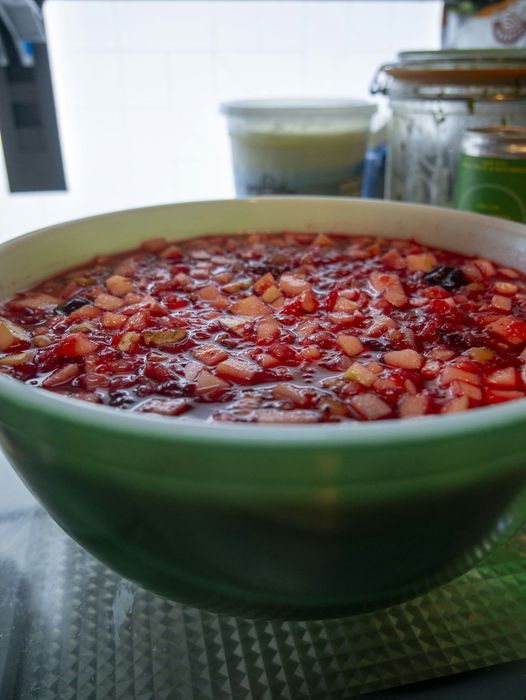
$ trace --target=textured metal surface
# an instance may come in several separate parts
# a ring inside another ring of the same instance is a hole
[[[202,612],[156,597],[113,574],[78,547],[39,509],[6,514],[0,523],[0,616],[3,620],[0,641],[6,663],[0,666],[0,697],[4,700],[238,700],[288,700],[348,698],[366,692],[526,657],[526,539],[519,536],[485,563],[452,584],[413,601],[372,614],[325,622],[254,622]],[[8,545],[9,556],[1,556]]]

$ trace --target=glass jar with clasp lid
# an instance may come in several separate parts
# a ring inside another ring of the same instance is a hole
[[[390,199],[447,206],[452,206],[460,145],[465,129],[494,125],[513,126],[526,126],[526,50],[507,49],[404,52],[398,55],[398,62],[381,66],[377,72],[371,87],[371,93],[387,95],[392,113],[388,139],[389,145],[386,182],[386,196]]]

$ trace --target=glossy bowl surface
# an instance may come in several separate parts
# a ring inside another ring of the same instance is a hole
[[[380,607],[414,595],[461,574],[526,521],[526,400],[454,415],[374,423],[297,426],[213,425],[195,420],[131,414],[54,395],[0,375],[0,440],[13,466],[61,526],[84,547],[119,573],[162,595],[197,606],[250,617],[327,618]],[[164,236],[172,240],[208,233],[239,233],[249,231],[327,231],[409,238],[462,253],[475,253],[526,270],[526,226],[444,209],[385,202],[316,198],[263,198],[174,205],[116,213],[64,224],[27,235],[0,246],[0,298],[94,256],[133,248],[146,238]]]

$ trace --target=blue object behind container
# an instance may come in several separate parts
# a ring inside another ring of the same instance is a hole
[[[385,178],[386,166],[387,146],[386,142],[368,149],[366,153],[363,179],[362,186],[362,197],[369,198],[378,198],[383,199],[385,196]]]

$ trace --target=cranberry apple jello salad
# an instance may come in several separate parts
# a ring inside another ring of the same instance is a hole
[[[459,411],[522,398],[526,393],[526,277],[515,270],[481,259],[427,247],[415,242],[330,234],[283,233],[202,237],[170,244],[163,239],[147,240],[139,250],[97,259],[15,295],[0,305],[0,371],[33,386],[70,397],[133,411],[173,416],[186,415],[211,421],[274,423],[311,423],[402,418]]]

